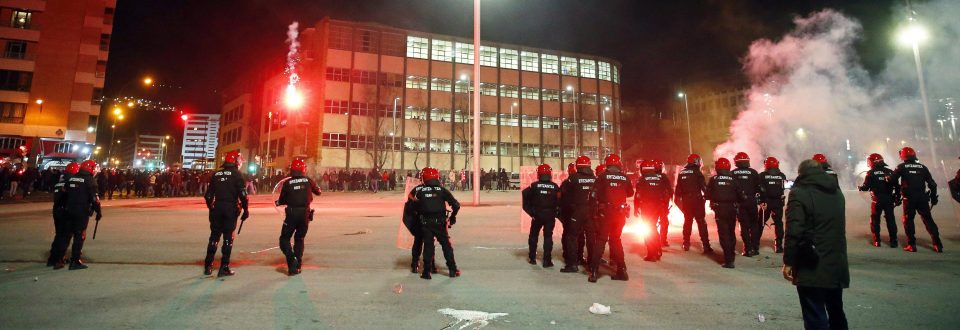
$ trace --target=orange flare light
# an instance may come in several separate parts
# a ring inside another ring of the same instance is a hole
[[[284,98],[284,102],[287,107],[294,110],[299,108],[303,106],[304,102],[304,97],[301,92],[297,90],[295,86],[291,85],[288,85],[285,92]]]

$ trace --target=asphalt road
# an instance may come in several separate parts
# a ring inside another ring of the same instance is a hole
[[[409,272],[409,251],[397,247],[402,193],[329,193],[316,200],[317,218],[309,230],[303,275],[288,278],[277,242],[282,218],[267,194],[252,198],[251,216],[235,243],[233,267],[239,274],[223,279],[202,275],[201,265],[209,232],[202,198],[123,200],[106,201],[97,240],[88,239],[84,252],[91,268],[79,271],[55,270],[43,266],[53,233],[48,203],[13,203],[0,206],[0,328],[350,328],[474,328],[483,324],[463,322],[438,311],[445,308],[503,314],[464,313],[465,317],[494,317],[485,328],[584,328],[724,329],[760,328],[793,329],[802,327],[796,289],[780,277],[780,256],[772,253],[772,230],[766,230],[760,257],[737,258],[737,269],[722,269],[713,257],[699,254],[699,243],[689,252],[680,251],[678,222],[671,226],[671,245],[660,263],[643,262],[644,245],[629,234],[625,236],[630,282],[611,281],[608,273],[596,284],[587,283],[585,274],[561,274],[558,267],[547,269],[525,263],[526,235],[519,230],[519,192],[494,192],[482,194],[483,206],[465,207],[451,232],[463,277],[452,279],[441,275],[428,282]],[[848,229],[852,287],[845,291],[845,307],[851,327],[862,329],[955,329],[960,317],[956,298],[960,293],[960,223],[949,200],[933,209],[947,249],[940,255],[931,251],[929,237],[919,225],[920,253],[868,246],[868,206],[862,194],[848,193]],[[612,315],[592,315],[587,308],[595,302],[610,306]],[[714,248],[718,248],[712,217],[707,216]],[[460,200],[469,203],[470,193],[456,193]],[[553,255],[560,257],[559,239]]]

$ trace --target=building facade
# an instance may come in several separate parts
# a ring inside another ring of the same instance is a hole
[[[0,0],[0,39],[4,46],[0,62],[0,150],[0,157],[8,157],[14,153],[10,146],[24,145],[28,147],[30,159],[46,161],[64,158],[82,159],[89,156],[76,151],[91,147],[95,140],[113,23],[116,0],[82,0],[60,1],[26,0]]]
[[[748,89],[742,89],[722,91],[709,91],[701,89],[693,89],[688,96],[689,115],[691,119],[690,124],[693,152],[701,155],[707,163],[712,164],[712,156],[717,146],[727,141],[730,137],[730,125],[737,117],[746,105]],[[674,125],[685,131],[687,119],[683,102],[678,101]],[[683,136],[684,141],[688,137]]]
[[[489,42],[482,42],[479,60],[475,61],[472,40],[456,37],[399,29],[377,24],[340,21],[326,18],[302,31],[299,73],[302,79],[297,87],[305,93],[305,105],[299,109],[286,108],[283,98],[288,82],[287,76],[279,73],[264,80],[262,101],[254,111],[260,118],[258,155],[266,168],[284,169],[293,158],[305,158],[312,168],[401,169],[412,170],[430,166],[442,169],[468,169],[471,165],[472,115],[480,115],[481,168],[504,168],[517,172],[519,167],[545,163],[560,169],[583,153],[597,159],[599,155],[620,151],[620,64],[613,60],[596,56]],[[480,64],[480,109],[472,109],[473,64]]]
[[[129,167],[136,169],[144,169],[148,170],[163,169],[168,165],[163,162],[165,154],[170,152],[166,148],[166,142],[170,140],[164,136],[143,134],[138,134],[132,143],[125,143],[120,145],[120,151],[116,158],[120,162],[117,164],[129,164]]]
[[[220,130],[220,114],[190,114],[185,121],[184,132],[182,139],[182,167],[186,169],[212,169],[216,166],[216,161],[215,157],[218,143],[218,138]]]

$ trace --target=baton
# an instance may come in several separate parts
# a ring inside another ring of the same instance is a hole
[[[99,220],[96,220],[95,225],[95,226],[92,238],[94,241],[96,238],[96,236],[99,223]]]
[[[241,223],[238,229],[237,234],[239,235],[241,233],[243,226],[243,225],[245,222],[245,220],[241,220]]]

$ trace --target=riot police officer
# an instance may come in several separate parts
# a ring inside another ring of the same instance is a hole
[[[740,203],[737,209],[737,217],[740,227],[741,238],[743,242],[744,248],[742,255],[748,257],[758,255],[760,236],[761,236],[763,224],[758,215],[758,208],[760,188],[760,177],[758,172],[750,167],[750,158],[745,152],[740,152],[735,155],[734,161],[737,168],[732,171],[733,175],[745,197]]]
[[[939,253],[943,251],[943,247],[939,234],[938,228],[932,217],[931,207],[938,204],[937,186],[926,166],[919,163],[915,150],[909,147],[905,147],[900,152],[900,157],[903,162],[896,167],[891,178],[891,182],[900,185],[902,194],[904,211],[903,222],[908,241],[903,250],[916,253],[916,243],[914,219],[918,212],[932,239],[934,250]]]
[[[832,168],[826,156],[823,154],[818,153],[818,154],[813,155],[812,159],[818,162],[827,174],[831,176],[839,182],[838,175]]]
[[[718,158],[715,163],[716,174],[711,177],[706,189],[706,197],[710,202],[710,207],[714,211],[717,224],[718,235],[724,258],[723,268],[734,268],[736,239],[735,232],[737,213],[737,204],[745,200],[743,192],[730,169],[732,164],[725,158]]]
[[[647,254],[643,260],[648,261],[659,261],[662,256],[661,246],[663,238],[657,235],[656,228],[658,221],[663,224],[667,209],[664,205],[668,203],[672,194],[669,181],[664,178],[656,169],[655,161],[647,160],[641,164],[640,176],[635,187],[634,206],[634,214],[641,217],[644,226],[648,228],[649,236],[644,238]],[[663,234],[664,229],[660,228]]]
[[[306,164],[302,159],[293,159],[290,168],[290,177],[283,182],[279,197],[275,202],[275,206],[286,205],[284,221],[279,238],[279,247],[285,256],[288,268],[288,275],[295,275],[301,272],[304,247],[304,239],[308,229],[309,222],[313,220],[313,211],[310,207],[314,195],[321,195],[320,189],[313,180],[305,176]],[[293,250],[290,243],[291,236],[294,240]]]
[[[588,226],[588,230],[594,233],[588,232],[588,237],[593,236],[594,249],[590,254],[588,282],[596,282],[599,276],[599,266],[603,251],[608,241],[610,245],[610,256],[617,269],[616,273],[611,279],[616,280],[628,280],[621,238],[622,231],[629,211],[629,206],[625,201],[635,193],[631,183],[621,170],[622,166],[620,155],[610,154],[605,158],[603,174],[598,175],[593,191],[594,199],[597,204],[597,215],[594,222]]]
[[[775,232],[775,242],[774,247],[775,253],[782,253],[784,232],[783,221],[783,213],[785,202],[785,182],[787,178],[785,174],[779,170],[779,161],[774,157],[768,157],[764,162],[765,171],[760,173],[761,183],[760,203],[762,212],[761,224],[765,224],[768,219],[772,219]],[[763,225],[757,233],[757,237],[762,237]]]
[[[660,215],[657,223],[662,247],[669,247],[668,237],[669,219],[670,199],[673,194],[673,188],[669,179],[663,171],[664,169],[664,161],[655,158],[654,163],[655,170],[659,177],[661,182],[665,182],[669,192],[665,199],[663,199],[659,205],[660,211]]]
[[[222,236],[223,241],[221,262],[217,276],[231,276],[235,274],[229,267],[238,215],[243,222],[249,217],[247,193],[245,189],[246,185],[245,181],[239,170],[243,159],[238,151],[231,151],[225,155],[223,164],[221,169],[214,173],[210,180],[209,186],[204,196],[206,204],[209,210],[209,217],[211,234],[209,238],[204,265],[204,275],[212,275],[212,267],[218,244]],[[239,214],[242,209],[242,215]]]
[[[871,167],[859,189],[861,191],[870,191],[872,200],[871,208],[870,225],[871,232],[873,236],[873,246],[880,247],[880,230],[881,214],[885,219],[889,237],[889,244],[892,249],[898,246],[898,241],[897,234],[898,230],[893,211],[895,206],[900,204],[900,186],[892,181],[893,171],[887,168],[882,156],[874,152],[867,157],[867,162]]]
[[[71,237],[73,241],[69,269],[73,270],[89,268],[81,261],[82,249],[85,239],[85,233],[89,222],[89,218],[92,213],[96,213],[96,222],[102,218],[101,206],[97,192],[98,188],[94,178],[97,171],[97,165],[95,161],[87,160],[80,164],[78,172],[67,180],[64,186],[64,192],[60,195],[61,200],[54,203],[64,206],[66,222],[69,232],[66,239],[61,240],[58,250],[58,256],[64,256]],[[62,258],[55,260],[54,269],[64,268],[64,262]]]
[[[562,245],[565,267],[561,268],[561,272],[570,273],[578,272],[578,265],[582,262],[584,248],[586,244],[585,225],[592,222],[591,218],[595,215],[594,204],[590,199],[590,193],[596,180],[592,172],[590,158],[582,155],[577,158],[575,162],[576,172],[570,175],[561,186],[561,192],[560,196],[561,208],[568,208],[567,215],[562,219],[563,223]],[[594,248],[587,244],[588,252]]]
[[[702,162],[701,157],[695,153],[688,156],[686,166],[678,174],[676,182],[676,189],[674,195],[674,202],[684,214],[683,232],[683,242],[682,247],[684,251],[688,251],[690,246],[690,238],[692,231],[692,225],[695,220],[703,249],[703,253],[710,253],[713,251],[710,245],[708,231],[705,219],[704,197],[704,193],[706,189],[706,180],[700,169]]]
[[[423,183],[413,188],[408,196],[420,218],[424,248],[423,257],[424,263],[421,278],[426,279],[432,279],[431,272],[435,252],[434,237],[439,242],[447,264],[450,277],[457,277],[461,274],[457,267],[454,257],[454,253],[447,229],[456,223],[456,217],[460,207],[459,203],[448,190],[441,186],[439,179],[439,173],[437,169],[428,167],[421,170],[421,176]],[[447,203],[452,208],[448,219],[446,213],[446,207]]]
[[[538,180],[522,191],[522,207],[525,213],[531,217],[531,221],[528,238],[528,263],[535,265],[536,260],[538,237],[542,229],[543,235],[543,268],[553,267],[552,256],[553,241],[552,236],[559,210],[559,201],[560,187],[552,181],[552,168],[546,164],[540,164],[537,169]]]
[[[47,263],[48,267],[60,264],[64,264],[65,252],[60,250],[61,245],[64,249],[66,246],[63,242],[69,239],[71,232],[65,207],[64,198],[66,184],[72,176],[77,174],[80,167],[78,163],[74,162],[70,162],[66,167],[63,174],[53,188],[53,203],[52,214],[54,222],[55,234],[53,241],[51,245],[50,254]]]

